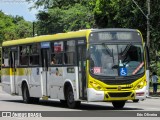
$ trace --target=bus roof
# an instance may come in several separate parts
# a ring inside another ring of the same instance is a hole
[[[11,46],[15,45],[26,44],[40,42],[50,41],[55,40],[59,40],[73,38],[86,37],[87,33],[89,33],[90,29],[86,30],[83,30],[75,31],[64,33],[59,33],[51,35],[44,35],[33,37],[21,39],[6,41],[2,43],[2,46]]]
[[[13,46],[15,45],[26,44],[40,42],[50,41],[55,40],[59,40],[73,38],[86,37],[89,33],[89,32],[93,31],[91,32],[104,31],[128,31],[135,32],[138,30],[134,29],[118,28],[109,28],[105,29],[86,29],[77,31],[73,31],[65,33],[59,33],[51,35],[44,35],[33,37],[21,39],[6,41],[2,43],[2,46]]]
[[[122,32],[120,31],[127,32],[137,32],[138,30],[137,29],[133,29],[123,28],[107,28],[105,29],[95,29],[91,30],[94,32],[101,31],[108,31],[112,32],[113,31],[117,31]]]

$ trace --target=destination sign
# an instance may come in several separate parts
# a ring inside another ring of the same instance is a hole
[[[117,40],[121,40],[128,41],[126,40],[132,41],[130,40],[136,41],[140,41],[141,39],[141,37],[139,33],[137,32],[111,32],[105,31],[107,32],[103,32],[91,33],[90,37],[90,41],[102,41]]]

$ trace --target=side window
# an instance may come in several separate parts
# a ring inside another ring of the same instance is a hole
[[[71,40],[67,41],[62,42],[62,41],[57,42],[53,42],[51,45],[51,50],[52,48],[51,52],[52,50],[51,57],[51,65],[55,65],[53,64],[57,65],[62,64],[68,65],[72,65],[75,64],[75,57],[74,59],[75,53],[75,42],[74,40]]]
[[[64,58],[64,62],[65,64],[69,64],[73,65],[75,62],[74,56],[75,52],[75,41],[73,40],[69,40],[71,41],[65,41],[65,49]]]
[[[63,51],[64,53],[63,49],[64,47],[63,46],[63,42],[61,41],[59,42],[53,42],[51,45],[52,52],[51,55],[51,63],[50,64],[52,65],[57,64],[55,65],[62,64],[63,64]]]
[[[31,45],[30,46],[30,54],[29,59],[30,57],[29,65],[39,65],[40,63],[40,55],[39,54],[40,48],[38,43]]]
[[[10,56],[9,52],[10,54],[10,49],[8,48],[3,48],[2,52],[3,56],[2,61],[2,66],[9,67],[10,61],[10,57],[9,54]]]
[[[19,62],[20,60],[20,65],[28,65],[29,63],[29,54],[30,46],[20,46],[20,58]]]

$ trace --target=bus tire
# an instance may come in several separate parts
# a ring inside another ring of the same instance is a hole
[[[39,103],[39,98],[33,97],[31,98],[29,99],[31,99],[31,103],[35,103],[35,104]]]
[[[114,108],[119,109],[123,108],[125,104],[126,101],[113,101],[112,104],[114,107]]]
[[[25,83],[22,88],[22,92],[23,102],[26,103],[31,103],[33,99],[31,99],[29,92],[28,87]]]
[[[60,100],[60,103],[65,106],[67,105],[67,101],[65,100]]]
[[[139,99],[134,99],[133,102],[135,102],[135,103],[139,102]]]
[[[76,101],[74,100],[74,96],[73,91],[71,87],[68,87],[67,90],[67,94],[66,98],[68,107],[72,109],[76,108],[80,106],[80,101]]]

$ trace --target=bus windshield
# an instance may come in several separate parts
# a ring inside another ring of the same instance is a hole
[[[144,58],[143,49],[142,45],[137,43],[131,44],[132,43],[120,44],[107,44],[104,43],[100,44],[96,44],[90,45],[89,49],[90,53],[90,70],[91,74],[102,76],[129,76],[136,75],[140,74],[144,72]]]

